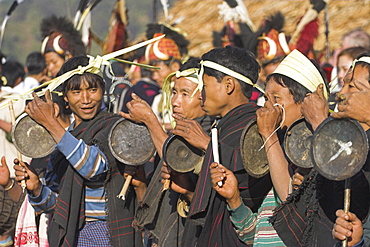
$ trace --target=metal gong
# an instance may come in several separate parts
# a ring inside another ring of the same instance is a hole
[[[155,152],[155,147],[152,141],[149,131],[145,125],[135,123],[129,120],[122,118],[115,123],[110,131],[108,139],[109,143],[109,147],[114,157],[121,162],[128,165],[139,165],[143,164],[149,160],[153,156]]]
[[[362,167],[366,160],[368,151],[368,142],[366,134],[360,124],[356,120],[350,119],[335,119],[330,117],[320,124],[320,125],[316,130],[313,137],[312,150],[314,166],[321,175],[331,180],[343,180],[351,177],[361,170]]]
[[[299,167],[306,168],[313,168],[313,163],[311,155],[311,149],[312,143],[313,133],[311,125],[304,120],[304,117],[295,121],[287,130],[285,134],[284,143],[284,149],[287,156],[291,162],[295,165]]]
[[[41,158],[46,156],[50,154],[54,150],[56,143],[50,134],[43,126],[34,121],[28,114],[24,113],[18,117],[15,123],[12,127],[12,131],[11,134],[13,143],[17,150],[23,155],[32,158]]]
[[[260,134],[259,133],[257,123],[257,118],[249,122],[244,129],[242,133],[240,141],[241,153],[242,158],[244,167],[248,174],[255,178],[259,178],[267,174],[269,171],[268,161],[266,153],[265,148],[258,150],[263,146],[264,142]]]
[[[174,170],[182,173],[189,172],[193,170],[203,161],[203,157],[204,153],[199,149],[194,147],[187,142],[183,137],[177,135],[173,135],[168,137],[164,144],[162,151],[163,151],[163,158],[166,163]]]

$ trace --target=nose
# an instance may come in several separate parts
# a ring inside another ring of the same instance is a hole
[[[89,93],[88,92],[83,90],[82,92],[81,90],[81,97],[80,99],[83,104],[89,104],[91,102],[91,98]]]
[[[173,95],[172,100],[172,106],[175,107],[180,107],[180,100],[178,94],[174,94],[176,95]]]

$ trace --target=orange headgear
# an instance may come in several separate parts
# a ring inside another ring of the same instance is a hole
[[[175,41],[171,39],[165,37],[147,46],[147,48],[145,52],[145,59],[147,62],[155,60],[164,60],[164,61],[169,59],[172,57],[181,60],[181,56],[180,51]],[[157,37],[162,35],[164,34],[159,33],[155,33],[153,37]]]

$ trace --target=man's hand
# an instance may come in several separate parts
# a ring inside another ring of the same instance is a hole
[[[171,130],[171,133],[181,136],[190,144],[195,147],[205,152],[211,139],[209,135],[203,131],[202,127],[200,125],[197,121],[188,119],[185,119],[176,114],[173,114],[173,118],[174,117],[176,121],[176,125],[175,129]]]
[[[125,167],[123,176],[126,180],[128,175],[131,175],[132,177],[131,183],[134,187],[138,202],[142,201],[143,198],[146,191],[147,186],[145,181],[146,181],[145,171],[143,165],[135,166],[126,165]]]
[[[363,229],[361,221],[359,220],[355,214],[350,212],[346,213],[345,214],[343,210],[337,210],[336,213],[337,218],[333,228],[332,234],[335,239],[342,241],[346,239],[347,236],[348,240],[348,246],[353,246],[357,244],[361,241],[363,234]]]
[[[179,173],[174,171],[164,163],[163,164],[161,170],[162,184],[166,183],[166,180],[170,178],[171,182],[170,188],[176,192],[183,194],[187,197],[189,201],[191,201],[195,188],[195,184],[191,182],[191,180],[189,176],[189,173]]]
[[[119,114],[123,117],[138,123],[143,123],[145,124],[156,119],[156,117],[154,113],[149,104],[134,93],[132,93],[132,100],[126,104],[126,105],[128,109],[129,113],[120,112]]]
[[[0,174],[0,185],[4,187],[5,188],[9,188],[11,186],[12,182],[10,178],[10,172],[6,162],[5,156],[3,156],[1,157]]]
[[[370,127],[370,86],[355,81],[355,86],[361,91],[350,93],[344,94],[340,94],[340,101],[338,104],[338,112],[331,113],[331,116],[335,118],[352,118],[357,120],[362,123],[364,123]]]
[[[274,132],[276,128],[278,128],[282,120],[282,111],[281,107],[277,105],[275,107],[274,104],[276,103],[270,100],[266,101],[264,107],[257,110],[256,112],[257,116],[257,120],[258,130],[261,135],[265,140]]]
[[[36,93],[33,92],[32,94],[34,98],[30,103],[28,103],[25,109],[26,113],[33,119],[38,123],[42,125],[46,128],[48,129],[48,127],[53,123],[49,120],[55,119],[56,122],[55,112],[53,103],[51,99],[50,91],[48,89],[45,94],[45,96],[46,102],[39,98]]]
[[[307,94],[302,104],[301,112],[304,117],[305,117],[306,121],[310,123],[314,131],[328,116],[329,109],[328,104],[328,103],[324,96],[324,84],[319,84],[315,92]]]
[[[235,208],[239,207],[242,202],[240,198],[240,193],[238,187],[238,182],[234,174],[229,170],[220,164],[213,162],[210,166],[210,171],[213,189],[215,189],[219,194],[225,198],[231,209],[235,209]],[[223,184],[221,188],[218,184],[221,180]]]
[[[26,187],[28,191],[31,195],[37,197],[40,193],[41,187],[41,183],[38,176],[35,171],[31,170],[29,165],[26,163],[17,159],[14,159],[14,166],[16,178],[16,180],[19,184],[22,180],[26,180]]]

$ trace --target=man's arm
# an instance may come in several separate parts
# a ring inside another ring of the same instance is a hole
[[[120,115],[125,118],[136,122],[143,123],[146,125],[150,133],[153,142],[156,148],[158,154],[162,159],[162,151],[163,145],[168,136],[163,129],[156,116],[151,108],[148,103],[143,100],[133,93],[132,96],[133,100],[127,103],[128,113],[120,112]]]

